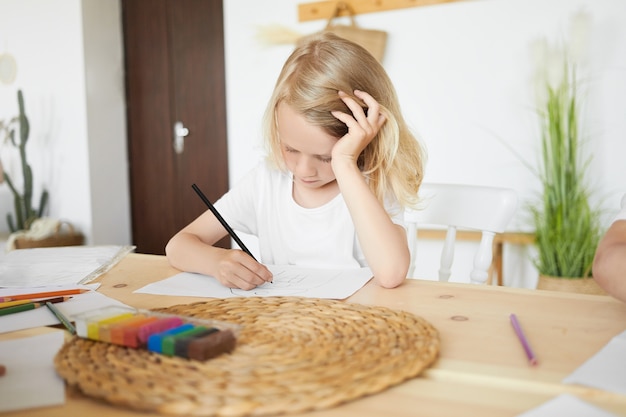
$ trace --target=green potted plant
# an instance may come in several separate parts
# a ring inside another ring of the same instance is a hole
[[[33,179],[32,170],[27,160],[26,147],[28,140],[30,127],[28,118],[26,115],[23,94],[19,89],[17,95],[18,100],[19,114],[5,123],[0,122],[0,128],[5,132],[5,140],[9,141],[11,145],[18,149],[21,164],[22,180],[23,184],[22,191],[18,190],[17,185],[6,171],[2,170],[2,175],[13,195],[14,201],[14,213],[7,213],[6,220],[10,231],[13,233],[20,231],[28,230],[33,221],[43,216],[44,211],[48,200],[48,194],[47,190],[42,190],[37,210],[33,206]],[[16,130],[18,133],[16,138]]]
[[[541,183],[541,192],[537,202],[529,206],[535,231],[535,243],[537,250],[535,265],[539,273],[537,288],[593,293],[602,293],[591,278],[593,258],[602,232],[600,221],[600,210],[592,205],[587,173],[591,156],[583,149],[585,144],[581,135],[581,94],[576,61],[566,48],[552,48],[545,55],[554,65],[540,78],[539,91],[541,98],[537,114],[540,122],[540,154],[537,174]]]
[[[36,209],[33,205],[33,176],[32,169],[27,159],[27,146],[30,130],[29,118],[26,116],[23,93],[19,89],[17,94],[19,113],[7,122],[0,121],[0,140],[4,135],[4,140],[18,150],[20,162],[21,180],[22,184],[17,183],[0,165],[0,183],[5,180],[14,198],[14,213],[7,213],[6,220],[11,233],[7,245],[8,250],[44,247],[83,245],[84,237],[82,233],[74,231],[73,226],[69,223],[43,216],[47,206],[49,195],[48,191],[43,189]],[[65,233],[61,231],[61,225],[66,225],[68,229]]]

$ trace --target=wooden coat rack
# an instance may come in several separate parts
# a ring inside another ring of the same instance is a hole
[[[405,8],[431,5],[454,2],[462,0],[349,0],[348,2],[355,14],[360,14],[376,12]],[[330,19],[336,9],[337,1],[317,1],[317,2],[298,4],[298,14],[300,22],[322,19]],[[338,15],[348,15],[345,11]]]

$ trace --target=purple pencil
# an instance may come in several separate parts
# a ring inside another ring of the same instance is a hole
[[[515,314],[510,314],[510,320],[514,330],[519,340],[520,341],[528,359],[530,365],[534,366],[538,364],[538,361],[533,352],[528,341],[525,336]]]

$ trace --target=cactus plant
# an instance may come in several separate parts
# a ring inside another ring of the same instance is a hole
[[[5,170],[3,173],[4,179],[9,187],[14,197],[14,202],[15,220],[10,212],[7,215],[7,223],[11,232],[15,232],[21,230],[28,230],[32,222],[38,218],[42,217],[48,200],[48,194],[47,190],[43,190],[40,197],[38,209],[34,209],[32,204],[33,196],[33,179],[32,170],[27,160],[26,149],[30,129],[28,117],[26,116],[23,95],[20,89],[17,94],[19,110],[19,115],[11,120],[4,128],[7,133],[7,138],[13,146],[19,150],[23,179],[23,191],[20,193],[10,176]],[[19,138],[16,140],[16,130],[19,130]],[[16,123],[19,129],[16,129]]]

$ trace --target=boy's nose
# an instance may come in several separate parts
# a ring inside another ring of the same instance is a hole
[[[315,161],[310,158],[306,156],[302,156],[298,161],[297,168],[297,172],[298,176],[303,177],[311,176],[315,175],[316,171],[315,165]]]

